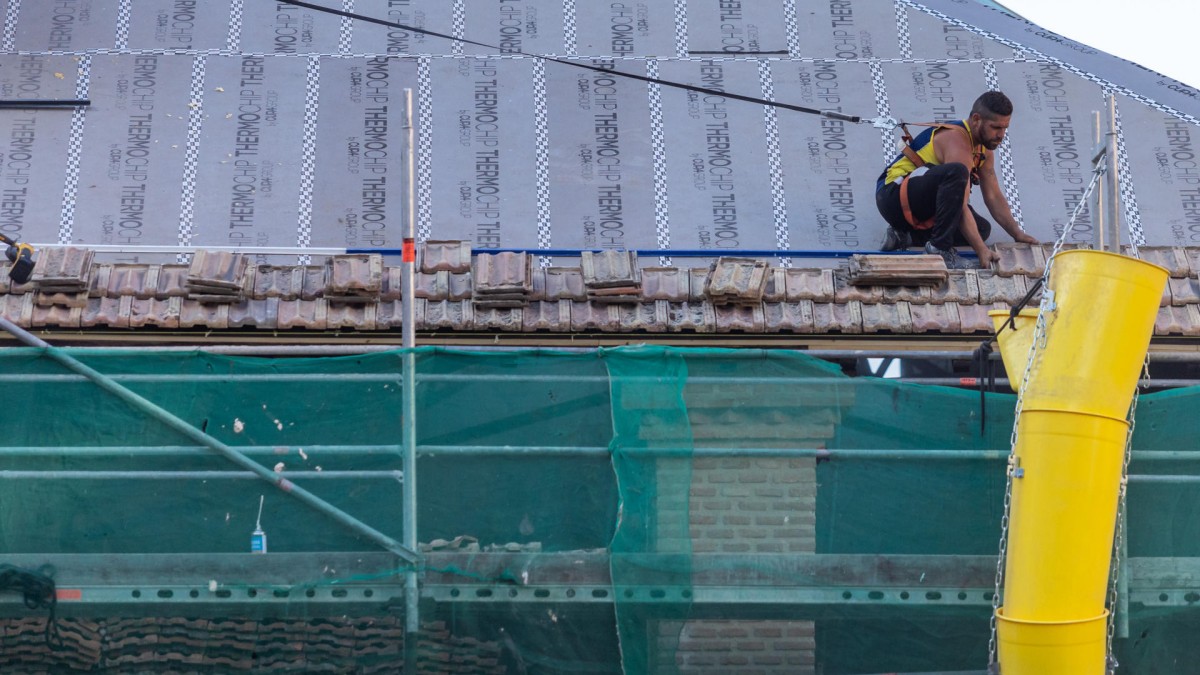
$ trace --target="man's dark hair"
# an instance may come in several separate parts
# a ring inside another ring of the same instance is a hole
[[[972,107],[971,115],[977,114],[986,119],[1011,116],[1013,109],[1013,105],[1010,99],[1003,93],[999,91],[988,91],[977,98]]]

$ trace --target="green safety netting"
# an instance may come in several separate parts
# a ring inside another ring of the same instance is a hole
[[[835,365],[789,351],[630,347],[582,352],[415,350],[419,561],[416,567],[260,480],[225,473],[239,468],[31,348],[0,350],[3,410],[0,439],[0,564],[89,566],[84,584],[59,571],[59,587],[83,589],[57,603],[57,639],[45,640],[47,610],[25,608],[19,592],[0,592],[0,671],[209,672],[264,671],[397,672],[405,666],[403,574],[416,568],[421,586],[420,635],[409,655],[421,672],[486,673],[912,673],[982,671],[987,665],[991,583],[1000,530],[1014,396],[848,377]],[[403,539],[401,351],[348,357],[260,359],[200,352],[70,350],[79,360],[272,470],[278,469],[325,501],[397,540]],[[1195,660],[1196,598],[1187,587],[1197,570],[1200,484],[1132,483],[1129,500],[1130,595],[1115,652],[1126,673],[1178,673]],[[1141,397],[1134,449],[1193,451],[1200,393],[1189,388]],[[1133,461],[1135,473],[1194,475],[1200,471],[1199,454],[1166,461]],[[249,554],[261,495],[269,553]]]

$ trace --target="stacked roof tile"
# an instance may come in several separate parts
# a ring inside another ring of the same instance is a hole
[[[387,616],[358,618],[336,617],[304,620],[286,619],[197,619],[156,617],[103,619],[59,619],[56,624],[58,641],[47,645],[45,617],[0,620],[0,668],[7,672],[72,672],[83,671],[130,672],[318,672],[399,673],[404,664],[402,619]],[[452,634],[444,621],[424,622],[418,645],[419,672],[432,674],[485,675],[508,672],[501,663],[502,648],[498,643]]]
[[[773,267],[761,260],[722,258],[706,268],[637,267],[631,252],[609,252],[585,255],[579,267],[537,267],[526,253],[471,254],[468,242],[429,242],[422,247],[414,291],[416,328],[420,331],[562,333],[936,334],[955,335],[991,332],[987,311],[1019,303],[1045,269],[1048,245],[997,244],[1000,260],[994,270],[945,271],[944,282],[931,285],[930,267],[905,286],[893,262],[866,260],[839,270]],[[115,264],[95,262],[88,249],[65,247],[41,251],[32,280],[16,285],[0,274],[0,314],[24,328],[99,329],[237,329],[315,331],[397,331],[402,323],[400,267],[386,265],[379,255],[332,256],[325,265],[252,265],[244,254],[197,252],[191,264]],[[1169,270],[1171,277],[1156,324],[1156,335],[1200,336],[1200,248],[1142,247],[1139,255]],[[875,284],[861,285],[863,269],[882,275]]]

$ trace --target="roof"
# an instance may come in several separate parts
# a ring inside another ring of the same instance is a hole
[[[783,268],[752,260],[728,257],[702,268],[632,266],[630,253],[589,253],[579,267],[540,267],[525,253],[471,253],[469,242],[430,242],[420,247],[414,295],[417,330],[445,334],[498,333],[650,335],[654,334],[897,335],[956,336],[992,333],[989,310],[1006,309],[1020,302],[1043,272],[1049,245],[999,244],[1000,260],[995,270],[948,271],[945,284],[918,286],[852,285],[847,269]],[[28,284],[0,283],[0,313],[23,328],[91,331],[133,329],[206,332],[247,329],[271,335],[283,330],[305,335],[352,331],[366,335],[398,332],[402,322],[401,269],[372,254],[333,256],[323,265],[254,265],[244,253],[200,252],[190,264],[98,263],[89,250],[69,247],[44,251]],[[1140,249],[1141,258],[1165,267],[1171,275],[1154,332],[1159,336],[1200,336],[1200,248],[1148,247]]]
[[[1106,90],[1118,93],[1123,214],[1140,245],[1192,246],[1194,170],[1186,158],[1200,136],[1200,97],[1191,89],[977,2],[865,0],[828,3],[696,0],[627,4],[524,0],[520,22],[495,2],[465,13],[444,0],[357,3],[355,12],[492,45],[465,44],[268,0],[139,0],[57,12],[58,2],[9,3],[0,35],[0,84],[29,99],[88,99],[91,105],[64,110],[8,110],[0,115],[0,152],[20,158],[0,171],[0,230],[34,244],[394,248],[401,244],[403,88],[415,91],[415,204],[418,240],[470,240],[476,248],[665,249],[838,251],[872,249],[884,232],[873,198],[875,176],[894,155],[897,135],[859,124],[618,77],[610,69],[868,118],[885,115],[913,121],[962,117],[980,91],[997,86],[1013,96],[1017,112],[997,164],[1017,216],[1040,241],[1053,240],[1068,217],[1088,170],[1092,116]],[[543,60],[536,53],[603,67],[599,73]],[[129,262],[170,263],[174,256],[139,254]]]

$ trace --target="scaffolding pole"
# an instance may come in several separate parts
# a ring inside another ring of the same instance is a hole
[[[109,354],[125,352],[148,353],[194,352],[213,354],[270,357],[318,357],[372,354],[397,351],[395,344],[292,344],[288,345],[246,345],[152,346],[70,347],[66,349],[75,354]],[[828,360],[839,360],[877,358],[891,358],[921,360],[934,360],[973,361],[978,357],[972,349],[920,350],[810,349],[771,348],[769,352],[800,354]],[[481,345],[464,345],[440,349],[447,352],[480,352],[484,353],[523,352],[574,354],[594,353],[602,348],[592,347],[580,347]],[[1200,351],[1175,352],[1151,351],[1149,357],[1152,362],[1188,363],[1200,362]],[[1000,354],[995,352],[988,356],[990,360],[1001,361]]]
[[[321,373],[219,374],[118,374],[109,376],[115,383],[170,383],[185,380],[195,383],[208,382],[321,382],[344,383],[371,382],[396,382],[397,373],[350,373],[328,374]],[[876,376],[784,377],[758,378],[720,378],[696,376],[688,378],[687,383],[692,385],[741,384],[786,385],[833,385],[841,387],[869,386],[882,380],[902,383],[974,388],[980,384],[976,376],[952,377],[916,377],[882,378]],[[486,381],[511,382],[572,383],[605,383],[610,377],[602,375],[574,375],[468,374],[442,373],[413,376],[416,382],[459,382],[469,384]],[[0,376],[0,385],[12,384],[84,382],[86,377],[67,374],[13,374]],[[1139,381],[1138,385],[1143,388],[1188,387],[1200,386],[1200,379],[1153,378]],[[989,381],[996,387],[1009,386],[1009,378],[995,378]],[[652,376],[630,376],[627,382],[654,381]],[[405,376],[402,372],[398,377],[403,382]],[[402,363],[406,362],[406,356],[402,356]]]
[[[1106,97],[1106,129],[1105,136],[1107,180],[1105,182],[1105,195],[1103,232],[1105,240],[1101,249],[1120,254],[1120,196],[1117,163],[1116,99],[1110,92]]]
[[[1103,117],[1099,111],[1093,111],[1093,149],[1092,162],[1094,169],[1102,165],[1105,175],[1102,188],[1094,191],[1089,201],[1093,222],[1093,245],[1098,250],[1120,253],[1119,206],[1119,185],[1117,173],[1116,105],[1114,95],[1108,94],[1106,98],[1106,111]]]
[[[69,470],[0,470],[0,480],[28,479],[39,480],[129,480],[234,480],[261,479],[259,475],[250,471],[169,471],[147,470],[111,471]],[[372,479],[390,478],[402,483],[403,475],[398,471],[295,471],[278,473],[281,479],[298,478],[319,480]]]
[[[858,448],[833,449],[823,448],[688,447],[627,449],[626,453],[649,457],[686,455],[710,458],[814,458],[820,460],[914,460],[918,461],[965,460],[1007,460],[1010,451],[1005,449],[914,449]],[[211,456],[211,450],[201,446],[0,446],[0,458],[89,457],[186,457]],[[417,445],[417,457],[458,456],[603,458],[611,456],[612,449],[607,446],[513,446]],[[394,455],[403,450],[395,445],[316,446],[238,446],[238,450],[249,456],[260,455],[279,458],[302,450],[310,456],[329,454],[347,456]],[[1200,462],[1200,451],[1172,450],[1134,450],[1131,459],[1136,462]],[[317,478],[347,477],[348,471],[310,472]],[[362,472],[375,476],[392,475],[402,479],[403,471],[385,470]],[[285,472],[285,477],[302,472]]]
[[[415,284],[415,193],[413,110],[412,88],[404,88],[403,93],[403,115],[401,141],[402,195],[402,227],[403,237],[401,278],[403,367],[402,376],[402,434],[404,482],[402,486],[403,543],[409,550],[418,551],[417,498],[416,402],[415,351],[415,304],[413,300]],[[414,566],[405,571],[405,618],[404,651],[406,675],[417,673],[417,646],[420,632],[418,566]]]

